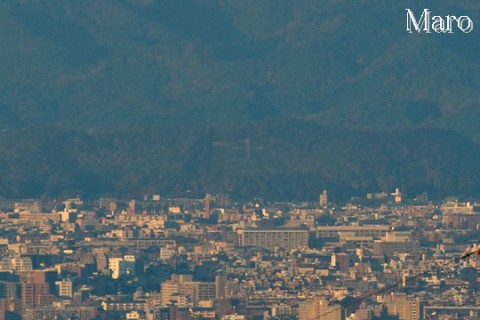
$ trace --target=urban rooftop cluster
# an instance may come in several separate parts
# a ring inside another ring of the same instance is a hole
[[[317,202],[267,202],[261,199],[238,202],[224,194],[208,195],[201,199],[165,199],[159,195],[149,195],[140,200],[122,200],[109,198],[87,201],[78,198],[59,200],[0,200],[0,319],[118,319],[173,320],[196,319],[243,320],[249,319],[352,320],[396,319],[402,320],[439,319],[477,319],[480,315],[479,275],[480,257],[472,255],[462,259],[462,254],[477,250],[480,222],[480,203],[447,198],[443,201],[429,201],[425,195],[412,200],[404,199],[399,189],[392,193],[374,193],[340,204],[329,201],[327,190],[321,193]]]

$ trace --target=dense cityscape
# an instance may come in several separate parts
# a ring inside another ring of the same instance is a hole
[[[0,266],[0,320],[480,320],[480,28],[480,3],[476,1],[226,0],[9,0],[0,2]]]
[[[479,277],[480,259],[476,254],[462,259],[462,254],[476,249],[480,222],[480,203],[452,198],[430,202],[426,195],[406,200],[398,189],[391,193],[374,193],[339,204],[331,202],[327,191],[320,193],[318,202],[267,202],[260,198],[242,202],[234,201],[226,194],[208,195],[200,199],[177,198],[165,199],[159,195],[147,195],[143,199],[125,200],[106,198],[90,201],[78,198],[59,200],[37,199],[17,201],[4,199],[0,201],[0,319],[136,319],[155,320],[206,319],[239,320],[247,319],[352,320],[393,319],[407,320],[430,319],[477,319],[480,315]]]

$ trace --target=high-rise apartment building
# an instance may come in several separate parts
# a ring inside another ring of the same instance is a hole
[[[344,314],[343,310],[340,305],[335,305],[329,306],[327,299],[323,298],[315,298],[315,299],[300,304],[299,309],[299,320],[310,320],[314,319],[331,320],[344,320]]]
[[[111,271],[111,277],[114,279],[118,279],[120,276],[125,275],[135,275],[136,261],[136,257],[131,255],[127,255],[122,258],[117,257],[115,258],[109,258],[108,264]]]
[[[319,199],[319,203],[321,207],[327,207],[328,205],[328,195],[327,190],[325,190],[320,194]]]
[[[400,320],[417,320],[421,319],[421,310],[420,299],[400,294],[393,294],[383,297],[386,304],[389,314],[394,315],[398,315]]]
[[[64,279],[60,281],[56,281],[55,284],[57,288],[58,296],[63,297],[73,297],[73,283],[71,279]]]

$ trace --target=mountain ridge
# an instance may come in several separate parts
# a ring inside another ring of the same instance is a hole
[[[181,194],[228,193],[237,198],[261,196],[271,200],[314,200],[325,187],[340,199],[377,191],[390,191],[399,186],[410,197],[427,191],[433,198],[452,194],[477,195],[480,189],[480,172],[476,166],[480,157],[480,146],[452,132],[441,130],[390,131],[386,132],[333,130],[302,121],[266,122],[245,125],[200,127],[171,127],[109,133],[92,133],[48,127],[13,130],[0,133],[0,173],[3,178],[0,194],[8,197],[80,195],[92,197],[108,194],[113,196],[140,197],[144,194],[162,193],[171,196]]]
[[[319,190],[327,187],[340,197],[400,187],[411,196],[427,190],[433,197],[454,193],[478,195],[476,160],[480,158],[477,151],[480,140],[480,58],[480,37],[478,33],[445,35],[408,34],[405,30],[405,7],[421,11],[424,6],[439,14],[469,14],[476,22],[480,17],[480,7],[469,2],[431,1],[284,1],[189,0],[179,1],[86,0],[81,2],[8,0],[0,3],[0,36],[4,41],[0,55],[0,118],[1,140],[0,167],[5,182],[0,194],[19,197],[68,193],[134,195],[144,192],[178,193],[191,192],[229,192],[240,197],[258,195],[270,198],[314,199]]]
[[[408,126],[451,129],[480,142],[478,93],[480,61],[476,53],[480,48],[479,33],[443,35],[408,34],[405,30],[405,7],[422,10],[421,4],[416,2],[351,2],[339,0],[319,3],[299,1],[260,2],[212,1],[114,1],[74,3],[52,0],[44,3],[7,1],[1,4],[2,14],[1,23],[5,48],[0,55],[0,67],[7,76],[0,90],[0,127],[10,128],[42,124],[86,129],[136,127],[173,122],[204,123],[252,121],[268,118],[303,118],[327,125],[383,130]],[[480,16],[479,8],[466,2],[452,6],[447,0],[423,3],[438,13],[470,13],[474,19]]]

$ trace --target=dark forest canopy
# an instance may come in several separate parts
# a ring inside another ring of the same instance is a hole
[[[260,196],[274,200],[284,199],[315,200],[325,187],[339,198],[383,190],[387,192],[399,187],[411,197],[426,191],[433,197],[453,194],[476,195],[480,190],[480,174],[478,167],[480,152],[478,145],[459,135],[443,130],[416,130],[380,132],[339,130],[321,127],[307,122],[286,120],[274,122],[270,121],[237,125],[196,127],[186,126],[175,126],[107,133],[92,133],[45,127],[5,131],[0,134],[0,174],[2,178],[0,194],[10,197],[32,197],[42,195],[80,195],[92,197],[107,194],[118,196],[139,196],[156,193],[175,195],[189,193],[195,195],[226,192],[241,198]]]
[[[0,196],[25,197],[42,195],[83,194],[91,196],[106,194],[131,196],[151,192],[167,194],[225,192],[241,197],[260,195],[272,199],[315,199],[320,191],[327,188],[342,197],[400,187],[411,196],[426,191],[435,197],[450,194],[478,195],[480,125],[480,33],[439,35],[411,34],[405,31],[405,7],[420,12],[425,4],[437,14],[467,14],[475,21],[480,21],[480,8],[474,3],[453,4],[446,0],[427,2],[409,1],[289,0],[135,1],[131,0],[39,1],[8,1],[0,2],[0,67],[2,78],[0,85]]]

